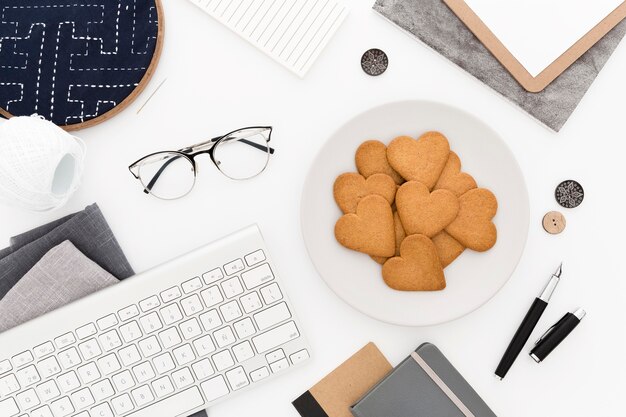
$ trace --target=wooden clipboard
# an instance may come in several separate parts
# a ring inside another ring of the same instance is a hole
[[[536,77],[532,76],[466,3],[464,0],[443,0],[459,18],[487,48],[495,57],[528,92],[539,92],[544,89],[597,42],[626,17],[626,0],[621,4],[540,73]]]

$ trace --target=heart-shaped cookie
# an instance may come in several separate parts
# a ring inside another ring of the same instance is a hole
[[[394,231],[395,235],[396,249],[395,256],[400,256],[400,247],[402,242],[406,236],[404,229],[397,211],[394,211],[393,216],[394,214]],[[388,257],[382,257],[372,256],[373,260],[382,265],[387,261]]]
[[[445,268],[449,265],[459,256],[460,256],[465,249],[465,247],[444,231],[442,231],[433,237],[432,238],[433,244],[435,245],[442,267]]]
[[[389,176],[398,184],[402,184],[404,180],[390,165],[387,159],[387,149],[386,145],[379,141],[375,140],[369,140],[362,143],[357,150],[355,156],[355,161],[358,172],[366,178],[370,177],[372,175],[381,173]]]
[[[476,182],[472,176],[461,171],[461,161],[457,154],[451,151],[449,155],[448,160],[435,186],[435,189],[446,189],[454,193],[458,197],[459,197],[468,191],[477,187]]]
[[[459,210],[459,202],[457,197],[451,192],[447,190],[436,190],[432,192],[422,183],[415,181],[410,181],[400,186],[396,195],[396,205],[402,224],[407,235],[418,234],[423,234],[428,237],[432,237],[441,231],[447,226],[455,220]]]
[[[428,237],[418,234],[406,237],[401,245],[401,256],[389,259],[383,266],[382,271],[383,279],[388,286],[394,289],[404,291],[432,291],[441,290],[446,287],[446,283],[442,267],[435,247],[432,241]]]
[[[401,136],[394,139],[387,148],[387,158],[392,168],[408,181],[412,180],[419,181],[431,189],[435,186],[444,167],[448,159],[450,150],[449,144],[445,136],[438,132],[427,132],[421,136],[416,140],[407,136]]]
[[[395,254],[395,240],[393,215],[391,207],[385,198],[378,195],[369,195],[359,201],[356,212],[343,215],[337,222],[335,226],[335,236],[338,242],[347,248],[375,256],[390,257]]]
[[[357,173],[344,173],[339,176],[334,183],[333,192],[334,198],[343,213],[355,213],[359,201],[364,197],[371,194],[376,194],[385,198],[391,206],[394,202],[397,186],[393,179],[385,174],[374,174],[366,179],[361,175]]]
[[[497,231],[492,219],[496,214],[498,205],[496,198],[491,191],[481,188],[476,188],[465,193],[459,199],[460,206],[458,215],[454,221],[444,230],[465,247],[481,252],[489,249],[495,245],[497,238]]]

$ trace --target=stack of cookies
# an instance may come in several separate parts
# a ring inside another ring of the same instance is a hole
[[[492,220],[497,210],[497,200],[491,191],[478,187],[472,176],[461,171],[461,162],[457,154],[451,151],[448,140],[440,132],[428,132],[416,139],[406,136],[397,137],[387,146],[380,141],[370,140],[360,144],[355,157],[358,173],[342,173],[334,183],[334,198],[344,215],[335,224],[336,241],[347,248],[370,255],[373,260],[383,265],[382,274],[385,283],[393,289],[405,291],[434,291],[446,288],[444,269],[463,253],[466,248],[481,252],[488,250],[496,244],[497,232]]]

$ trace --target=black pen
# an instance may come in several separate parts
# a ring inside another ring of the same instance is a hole
[[[560,280],[562,272],[562,262],[552,276],[541,294],[535,299],[516,332],[508,346],[494,374],[501,380],[503,379],[521,351],[526,343],[548,304],[551,297]]]
[[[529,354],[538,364],[542,361],[577,327],[581,320],[585,317],[586,313],[582,308],[579,308],[570,313],[566,313],[562,318],[545,332],[537,341],[534,347]]]

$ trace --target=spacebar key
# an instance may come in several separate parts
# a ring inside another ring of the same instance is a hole
[[[131,414],[129,414],[125,417],[143,417],[166,416],[172,417],[183,416],[187,416],[187,413],[205,404],[202,395],[197,387],[192,387],[192,388],[174,395]]]
[[[299,337],[300,335],[298,330],[294,322],[291,321],[282,325],[262,334],[252,338],[252,340],[259,353],[262,353]]]

